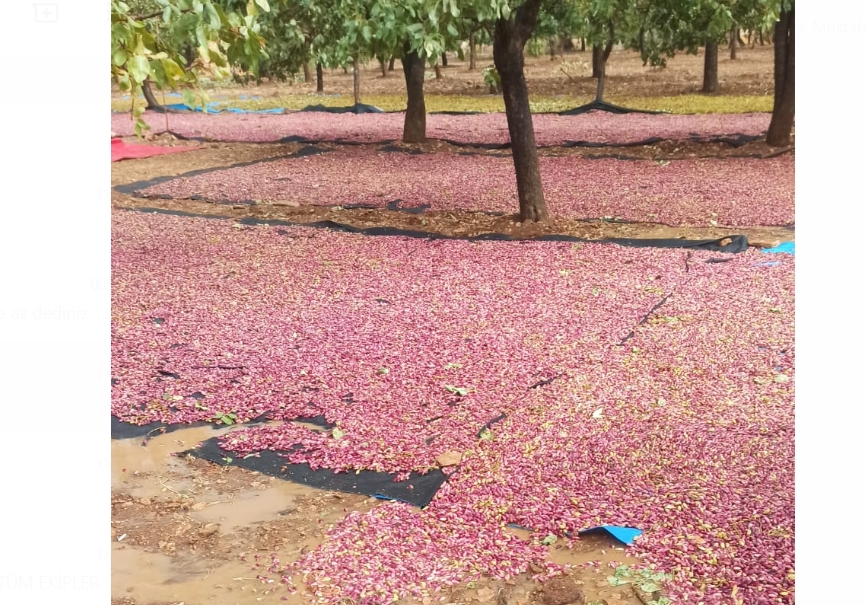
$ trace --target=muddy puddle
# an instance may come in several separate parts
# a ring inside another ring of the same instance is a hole
[[[268,571],[273,553],[284,567],[323,542],[327,529],[338,523],[350,511],[368,511],[380,502],[364,496],[330,492],[265,476],[241,468],[221,466],[175,454],[195,447],[200,442],[232,430],[195,427],[156,436],[143,445],[140,439],[112,441],[112,593],[115,605],[178,605],[280,603],[312,603],[312,597],[305,593],[299,577],[293,578],[299,590],[293,593],[279,583],[279,574]],[[573,575],[590,603],[640,605],[629,587],[608,587],[609,562],[631,564],[639,562],[626,554],[622,546],[605,534],[585,536],[570,550],[561,543],[549,546],[549,557],[554,562],[574,566]],[[507,589],[510,596],[505,605],[530,605],[541,601],[535,592],[540,586],[525,576],[508,583],[488,581],[446,589],[443,603],[480,603],[500,601],[498,594]],[[531,535],[527,530],[513,529],[514,533],[525,540]],[[589,562],[602,562],[593,568]]]

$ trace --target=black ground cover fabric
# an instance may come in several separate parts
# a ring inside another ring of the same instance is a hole
[[[643,110],[628,108],[601,101],[594,101],[571,109],[558,112],[558,115],[570,116],[583,114],[592,111],[602,111],[617,114],[637,113],[652,114],[659,114],[670,113],[663,111]]]
[[[435,240],[443,239],[475,241],[548,241],[598,243],[605,243],[631,247],[675,248],[694,249],[727,253],[737,253],[745,251],[749,245],[746,236],[736,235],[716,239],[694,240],[675,238],[654,239],[626,238],[590,239],[566,235],[547,235],[526,239],[517,238],[498,233],[484,234],[472,237],[450,236],[425,232],[383,227],[359,228],[329,220],[306,223],[295,223],[281,220],[246,217],[236,222],[243,225],[254,226],[258,225],[291,226],[328,229],[374,236],[397,236]],[[229,216],[202,214],[150,207],[126,208],[127,211],[144,212],[180,216],[214,219],[233,219]]]
[[[374,106],[361,103],[350,106],[342,107],[327,107],[323,105],[309,105],[297,111],[304,112],[314,112],[337,113],[352,113],[356,114],[369,113],[386,113],[385,111]]]
[[[750,135],[743,133],[734,133],[727,135],[704,136],[692,133],[689,137],[674,139],[666,139],[658,137],[652,137],[638,141],[624,142],[600,142],[577,140],[565,140],[560,143],[545,145],[538,145],[538,149],[547,149],[560,147],[570,148],[574,147],[601,148],[635,147],[651,145],[667,140],[685,140],[700,143],[721,143],[728,144],[734,147],[741,147],[747,143],[764,139],[767,134]],[[333,139],[312,139],[297,135],[289,135],[274,141],[237,141],[238,143],[263,144],[288,143],[306,143],[311,145],[332,144],[361,146],[370,145],[393,145],[400,142],[394,139],[374,141],[360,141],[337,138]],[[426,140],[430,142],[440,141],[456,147],[492,150],[501,150],[510,149],[510,142],[496,143],[483,143],[460,141],[452,139],[440,139],[431,137]],[[179,140],[203,142],[227,142],[220,139],[213,139],[206,136],[191,136],[169,130],[164,131]]]
[[[359,472],[341,472],[337,473],[330,469],[313,469],[307,464],[298,464],[290,463],[276,452],[266,450],[250,457],[236,457],[219,447],[217,437],[204,442],[197,448],[180,453],[187,454],[224,466],[230,458],[229,464],[271,476],[316,488],[371,496],[402,501],[422,508],[428,505],[447,477],[440,469],[433,470],[424,475],[413,473],[404,481],[395,481],[392,474],[363,470]]]

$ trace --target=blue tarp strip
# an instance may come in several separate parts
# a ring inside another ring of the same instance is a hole
[[[219,108],[216,102],[206,104],[207,113],[219,113],[223,112],[236,113],[278,114],[286,112],[283,108],[279,108],[258,110],[248,110],[230,107],[224,108]],[[205,112],[201,107],[192,108],[184,103],[177,103],[164,106],[168,109],[183,111]]]
[[[777,246],[773,248],[765,249],[762,251],[765,253],[786,253],[794,255],[795,253],[795,242],[790,241],[788,242],[784,242]]]
[[[578,534],[582,534],[595,531],[601,530],[605,531],[615,539],[626,545],[631,545],[634,539],[643,533],[641,529],[619,526],[605,526],[594,527],[579,531]],[[528,530],[530,529],[516,524],[509,524],[509,527]],[[569,532],[565,535],[571,535]]]

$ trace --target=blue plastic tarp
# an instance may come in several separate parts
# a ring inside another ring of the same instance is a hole
[[[784,242],[777,246],[773,248],[765,249],[762,251],[765,253],[786,253],[794,255],[795,253],[795,242],[790,241],[788,242]]]
[[[257,110],[249,110],[230,107],[220,108],[216,102],[206,104],[206,113],[219,113],[223,112],[234,113],[247,113],[270,114],[280,114],[285,112],[284,108],[280,108]],[[184,103],[166,105],[166,108],[179,111],[184,111],[205,112],[200,106],[192,108]]]
[[[579,535],[591,532],[604,531],[620,542],[628,546],[632,544],[634,539],[643,533],[640,529],[622,526],[612,526],[606,525],[589,528],[578,532]],[[516,524],[509,524],[509,527],[524,529],[530,529]],[[569,532],[565,535],[571,535]]]
[[[601,530],[605,531],[617,540],[626,545],[631,545],[636,537],[642,534],[642,530],[635,528],[619,526],[606,526],[600,526],[580,531],[579,534]]]

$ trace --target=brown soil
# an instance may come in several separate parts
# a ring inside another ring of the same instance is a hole
[[[328,220],[358,228],[388,227],[461,237],[470,237],[488,233],[502,233],[514,237],[533,237],[550,234],[563,234],[588,239],[623,238],[663,238],[716,239],[738,234],[746,235],[752,246],[771,247],[794,238],[794,231],[780,227],[727,228],[723,227],[673,227],[651,223],[624,223],[554,219],[548,226],[520,223],[515,216],[496,216],[464,211],[429,212],[418,215],[384,209],[344,209],[337,207],[281,205],[277,202],[252,206],[219,204],[204,201],[183,199],[169,200],[135,197],[112,191],[112,203],[115,208],[157,208],[240,219],[246,217],[304,223]],[[261,144],[205,143],[196,151],[113,163],[112,186],[212,167],[219,167],[291,153],[300,148],[300,144]],[[553,148],[542,150],[542,154],[591,156],[608,155],[663,160],[691,157],[734,157],[746,155],[765,155],[773,151],[760,141],[737,148],[721,143],[710,144],[667,141],[654,146],[596,149],[574,148]],[[440,142],[430,142],[420,146],[425,152],[456,152],[450,145]],[[172,144],[171,135],[160,135],[157,139]]]
[[[377,500],[356,495],[322,491],[268,477],[236,467],[223,467],[189,458],[172,456],[217,433],[211,429],[196,427],[157,436],[144,445],[137,439],[112,442],[112,605],[202,605],[212,603],[247,605],[265,602],[307,603],[310,599],[298,577],[292,578],[300,590],[294,595],[278,582],[279,575],[268,571],[273,553],[283,566],[297,559],[302,553],[315,548],[324,538],[326,530],[350,511],[367,511],[380,504]],[[601,536],[586,536],[571,550],[558,545],[548,547],[551,561],[577,566],[570,576],[590,602],[603,600],[624,605],[640,604],[628,587],[611,588],[606,581],[606,564],[597,573],[583,564],[591,561],[636,563],[618,546]],[[535,605],[543,602],[540,586],[526,575],[509,582],[483,581],[446,590],[447,603],[466,604],[496,602],[502,605]],[[525,538],[529,532],[514,530]],[[268,584],[267,577],[278,581]]]
[[[611,55],[606,70],[606,95],[610,97],[623,96],[668,96],[700,92],[703,72],[703,49],[696,55],[680,54],[669,60],[665,69],[644,66],[637,52],[616,49]],[[525,72],[530,93],[537,95],[569,94],[594,97],[597,83],[591,77],[591,51],[572,52],[551,61],[549,56],[526,57]],[[719,51],[719,94],[764,96],[773,94],[773,46],[739,49],[737,60],[730,60],[725,48]],[[468,60],[460,61],[452,54],[447,68],[441,69],[442,79],[430,78],[434,70],[428,67],[425,94],[451,94],[482,96],[490,93],[481,76],[482,69],[492,65],[492,47],[486,46],[478,58],[476,71],[468,71]],[[383,79],[377,61],[362,67],[362,95],[406,94],[401,64],[397,59],[394,70]],[[283,95],[315,93],[315,83],[266,82],[248,87],[242,92],[268,97]],[[353,88],[352,73],[344,74],[342,69],[324,70],[325,94],[351,95]],[[231,94],[240,87],[213,88],[212,94]]]

